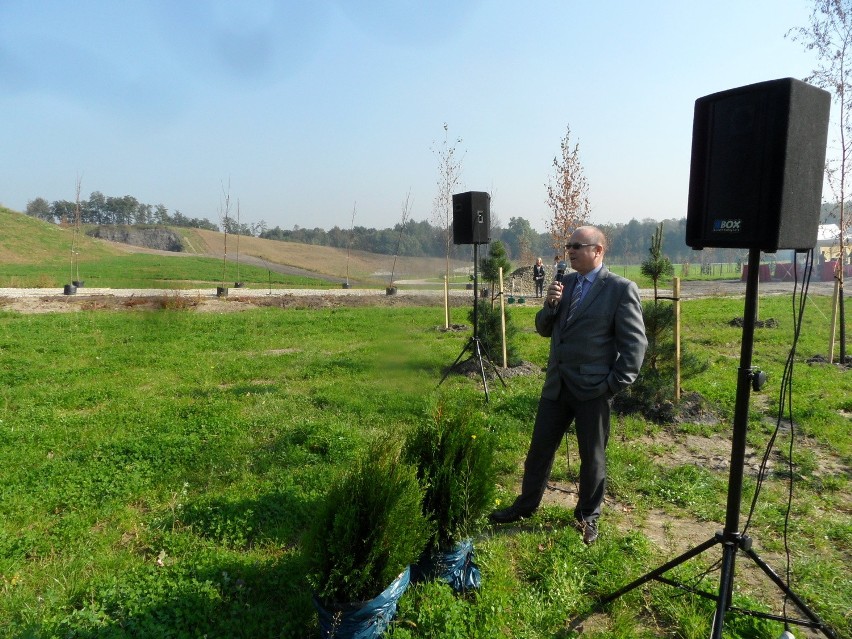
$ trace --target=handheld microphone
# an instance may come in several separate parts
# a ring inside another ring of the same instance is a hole
[[[554,283],[559,283],[562,287],[562,279],[567,268],[567,264],[564,260],[560,260],[557,264],[556,269],[556,274],[554,279]],[[558,303],[554,300],[550,300],[550,306],[555,309]]]

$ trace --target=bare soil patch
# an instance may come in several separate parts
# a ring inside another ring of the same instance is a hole
[[[125,291],[107,289],[80,291],[74,295],[57,294],[45,289],[4,289],[0,296],[0,310],[28,313],[44,313],[77,312],[85,310],[154,310],[169,309],[219,313],[234,312],[260,307],[272,307],[286,309],[317,309],[341,307],[388,307],[433,306],[442,304],[441,296],[428,292],[407,292],[403,295],[389,295],[375,290],[341,291],[274,290],[270,293],[255,289],[219,298],[210,290],[155,291],[151,290]],[[450,307],[468,306],[469,301],[465,296],[450,295]]]
[[[623,531],[632,530],[641,532],[657,548],[659,559],[649,571],[715,537],[724,527],[724,521],[705,521],[680,515],[658,508],[640,508],[607,497],[602,521],[602,535],[609,525]],[[655,462],[667,467],[691,464],[722,473],[727,472],[730,464],[731,441],[723,436],[705,436],[664,432],[657,435],[646,435],[633,441],[649,450]],[[772,613],[782,615],[784,607],[783,594],[749,557],[740,554],[737,562],[735,581],[737,587],[771,608]],[[852,470],[842,460],[813,441],[799,439],[797,446],[813,453],[819,460],[819,474],[849,474]],[[577,501],[577,485],[566,481],[551,481],[544,495],[543,505],[557,506],[572,511]],[[782,553],[768,551],[761,545],[759,535],[754,538],[754,548],[763,561],[783,577],[787,558]],[[746,447],[744,474],[756,478],[764,451]],[[769,476],[786,471],[786,462],[775,449],[768,458],[767,471]],[[606,629],[607,615],[593,615],[582,624],[585,631]],[[708,565],[722,558],[722,546],[718,543],[700,555],[703,564]],[[707,575],[703,587],[715,593],[719,585],[719,568]],[[823,637],[822,633],[799,627],[795,636],[809,639]],[[840,511],[852,513],[852,497],[843,494],[840,498]],[[786,614],[805,618],[790,602]],[[579,464],[577,451],[573,449],[569,458],[571,464]],[[742,503],[743,525],[749,504]]]

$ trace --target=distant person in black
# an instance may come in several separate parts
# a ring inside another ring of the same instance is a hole
[[[541,256],[539,257],[536,262],[533,268],[533,277],[535,285],[536,297],[543,297],[543,285],[545,274]]]

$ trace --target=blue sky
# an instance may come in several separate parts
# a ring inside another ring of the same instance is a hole
[[[411,218],[431,220],[445,122],[462,155],[462,190],[491,191],[493,215],[504,224],[520,215],[542,231],[549,214],[544,191],[561,138],[569,125],[589,181],[593,220],[602,223],[685,217],[694,100],[709,93],[781,77],[805,77],[815,65],[814,57],[784,35],[790,28],[807,25],[812,4],[807,0],[665,0],[594,2],[567,0],[482,1],[342,0],[199,2],[188,0],[56,1],[0,0],[0,204],[22,211],[34,197],[73,200],[78,176],[83,199],[96,190],[108,196],[132,195],[143,202],[218,222],[225,183],[245,222],[265,221],[269,227],[350,227],[354,207],[356,225],[382,228],[399,223],[406,194],[411,193]]]

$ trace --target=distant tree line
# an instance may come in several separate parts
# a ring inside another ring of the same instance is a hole
[[[686,217],[679,219],[666,219],[661,222],[650,218],[614,224],[599,224],[608,239],[607,260],[609,264],[638,265],[648,258],[654,238],[659,236],[662,253],[673,263],[690,263],[699,267],[713,263],[729,263],[746,262],[748,255],[747,249],[706,248],[701,251],[695,251],[685,243]],[[393,254],[399,237],[400,225],[396,224],[392,229],[379,229],[357,226],[349,230],[336,226],[331,229],[294,227],[290,229],[273,228],[259,233],[262,238],[358,250],[382,254]],[[549,232],[539,232],[523,217],[511,217],[505,228],[499,225],[491,228],[491,240],[501,240],[508,257],[515,267],[533,264],[537,257],[541,257],[548,265],[557,254],[564,258],[564,252],[553,249],[553,235]],[[442,257],[446,251],[444,230],[425,221],[406,223],[401,236],[399,255]],[[824,204],[820,219],[824,223],[830,221],[831,206]],[[453,247],[455,257],[466,255],[463,246]]]
[[[400,224],[390,229],[377,229],[357,226],[349,230],[336,226],[331,229],[295,227],[291,229],[272,228],[259,234],[261,238],[366,251],[383,254],[393,254],[399,237]],[[555,254],[564,255],[552,247],[552,236],[550,232],[536,232],[526,218],[512,217],[505,229],[499,226],[491,229],[491,240],[501,240],[508,257],[515,266],[531,265],[539,255],[549,264]],[[634,219],[625,224],[607,224],[601,225],[609,240],[607,258],[610,263],[639,264],[646,258],[653,238],[659,231],[660,221],[649,219],[639,221]],[[734,262],[745,255],[743,251],[712,249],[696,252],[685,244],[685,218],[662,221],[662,245],[664,253],[673,263],[684,263]],[[409,256],[444,256],[444,230],[423,221],[407,223],[402,232],[399,254]]]
[[[205,218],[189,218],[177,210],[171,212],[162,204],[152,205],[143,203],[131,196],[111,197],[95,191],[85,200],[80,200],[80,223],[90,225],[157,225],[199,228],[275,240],[334,247],[390,255],[417,256],[443,257],[446,251],[445,230],[426,221],[409,221],[390,228],[380,229],[357,226],[347,230],[336,225],[329,230],[296,226],[291,229],[268,228],[265,222],[238,224],[231,216],[218,225]],[[497,224],[491,231],[491,240],[501,240],[508,257],[515,267],[532,264],[539,255],[549,265],[554,255],[564,253],[553,248],[553,239],[550,232],[539,232],[523,217],[511,217],[506,227]],[[660,221],[651,219],[638,220],[632,219],[628,223],[600,224],[608,238],[607,261],[612,264],[640,264],[647,258],[652,239],[659,231]],[[747,251],[709,248],[697,253],[685,244],[686,218],[662,220],[662,252],[674,263],[706,264],[713,262],[734,262],[745,259]],[[50,202],[38,196],[27,204],[26,214],[55,224],[74,223],[77,203],[65,200]],[[454,256],[463,258],[468,255],[463,245],[452,248]]]
[[[351,229],[342,229],[336,226],[327,231],[321,228],[308,229],[295,226],[292,230],[282,229],[278,227],[259,233],[261,238],[343,248],[391,255],[395,253],[399,244],[399,254],[407,256],[444,256],[445,250],[443,230],[427,222],[408,221],[403,228],[401,224],[396,224],[393,228],[379,229],[356,226]]]
[[[220,227],[204,218],[190,218],[177,211],[171,214],[163,204],[151,205],[140,202],[132,196],[128,195],[117,197],[104,196],[101,192],[95,191],[85,200],[80,200],[80,223],[92,225],[147,225],[154,224],[184,227],[192,227],[218,231]],[[76,213],[77,203],[73,201],[58,200],[51,203],[40,196],[27,203],[26,214],[55,224],[72,223],[76,222]]]

